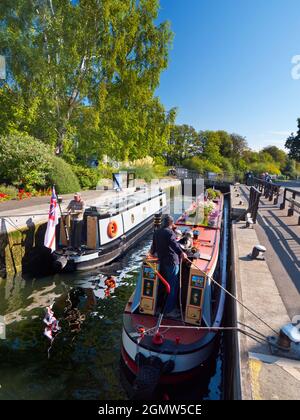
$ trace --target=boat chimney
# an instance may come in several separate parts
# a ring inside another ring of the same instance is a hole
[[[155,214],[154,217],[154,229],[159,229],[161,225],[162,218],[161,214]]]

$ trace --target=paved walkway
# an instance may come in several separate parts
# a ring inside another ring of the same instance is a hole
[[[261,335],[265,337],[276,337],[274,330],[278,332],[282,326],[290,322],[290,319],[266,260],[253,260],[248,256],[258,241],[256,229],[245,229],[245,222],[234,222],[232,228],[234,293],[247,307],[267,323],[270,327],[263,323],[240,305],[236,304],[238,326],[250,334],[254,334],[255,339],[243,334],[238,333],[237,358],[237,368],[239,379],[237,383],[241,385],[240,392],[234,397],[246,400],[300,400],[300,356],[289,359],[292,354],[281,352],[275,355]]]
[[[260,202],[258,219],[255,228],[259,242],[267,248],[265,258],[273,277],[288,314],[291,319],[296,315],[300,315],[300,227],[298,223],[299,214],[295,213],[294,217],[287,217],[287,207],[284,211],[279,209],[282,199],[279,200],[279,204],[275,206],[265,198],[261,198]],[[248,197],[250,187],[242,186],[241,189],[245,197]]]

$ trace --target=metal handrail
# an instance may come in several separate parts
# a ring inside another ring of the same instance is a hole
[[[171,289],[170,285],[167,281],[155,268],[147,259],[145,262],[155,273],[159,278],[164,285],[166,290],[167,294],[170,294]]]

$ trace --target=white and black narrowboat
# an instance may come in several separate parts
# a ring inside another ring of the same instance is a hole
[[[161,215],[167,205],[166,194],[159,188],[146,188],[133,193],[125,198],[117,198],[101,205],[87,208],[84,212],[82,242],[80,249],[73,249],[70,245],[71,223],[69,216],[62,216],[60,224],[59,233],[58,249],[53,254],[55,271],[63,271],[86,270],[102,266],[111,262],[119,257],[123,254],[139,240],[149,233],[153,227],[154,215]]]

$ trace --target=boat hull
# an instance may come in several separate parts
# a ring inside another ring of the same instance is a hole
[[[139,346],[129,337],[123,328],[122,339],[122,343],[121,356],[125,365],[135,377],[137,376],[139,369],[136,359],[137,354],[139,353],[143,354],[146,358],[151,357],[156,357],[160,359],[163,364],[171,360],[174,360],[174,368],[171,373],[161,375],[159,381],[162,384],[173,384],[185,382],[190,380],[199,373],[204,363],[209,360],[215,349],[218,335],[217,333],[211,333],[209,339],[204,341],[202,346],[201,344],[198,349],[191,352],[186,352],[182,354],[172,354],[162,353],[158,346],[157,351],[150,351],[141,346]]]
[[[59,271],[68,272],[89,270],[109,264],[123,255],[135,245],[137,241],[141,240],[149,234],[153,229],[153,215],[143,221],[138,227],[127,234],[125,238],[119,238],[112,242],[96,250],[85,253],[76,253],[71,250],[71,255],[67,255],[67,251],[57,251],[53,253],[54,261],[64,256],[67,258],[67,262],[64,268]]]
[[[212,230],[215,239],[211,243],[211,259],[203,258],[202,265],[206,264],[210,268],[206,272],[213,278],[217,280],[222,289],[214,287],[213,296],[212,318],[207,326],[203,323],[198,329],[196,324],[187,323],[177,319],[165,319],[160,327],[160,332],[163,339],[161,344],[157,344],[153,336],[158,320],[157,316],[146,315],[136,311],[131,297],[125,309],[123,317],[122,348],[122,360],[132,374],[138,377],[141,364],[140,361],[149,360],[154,357],[162,367],[159,382],[165,384],[172,384],[186,381],[197,375],[203,366],[215,352],[224,311],[225,303],[225,291],[227,280],[227,261],[228,229],[227,225],[228,217],[228,203],[224,207],[221,202],[222,214],[219,219],[219,224],[217,229]],[[208,231],[204,228],[201,233],[202,241],[208,242],[204,249],[208,249],[209,242]],[[172,362],[172,368],[165,373],[164,367]],[[141,327],[145,334],[139,335]],[[138,358],[140,353],[143,358]]]

